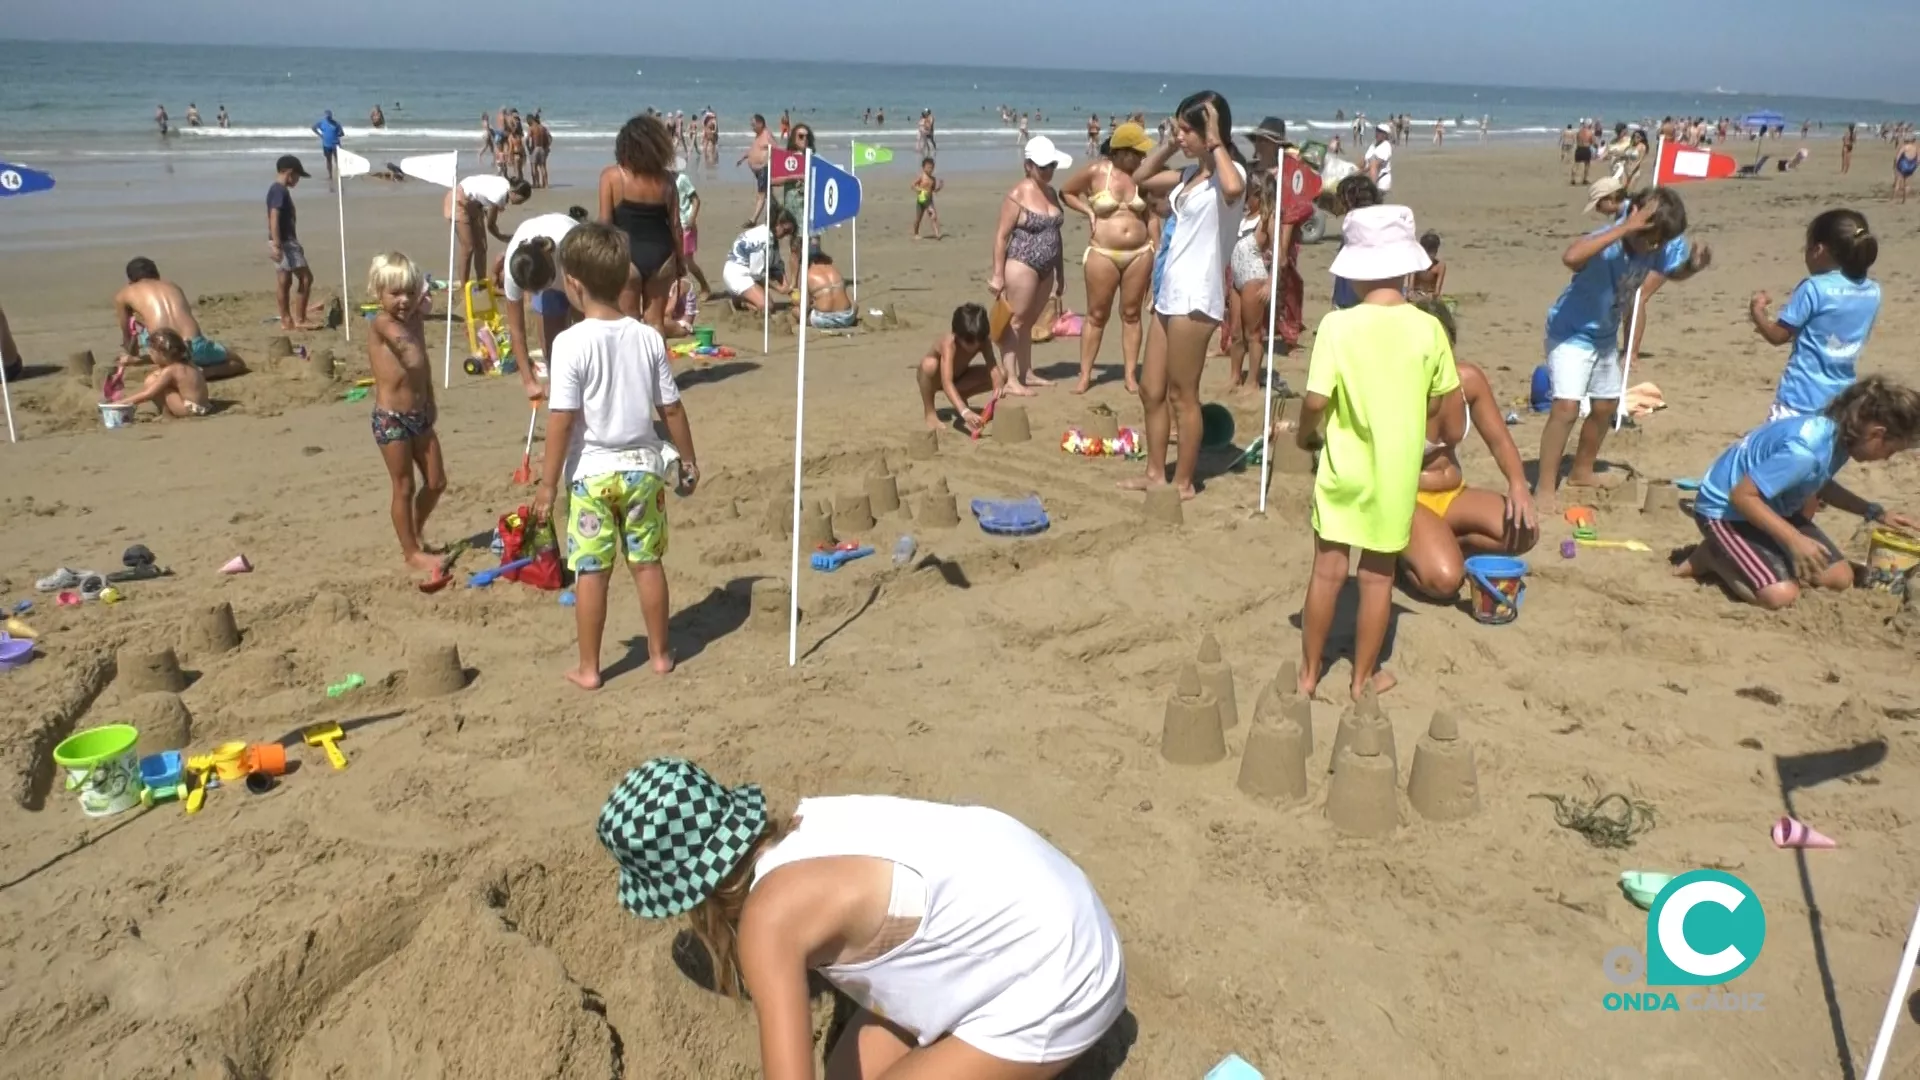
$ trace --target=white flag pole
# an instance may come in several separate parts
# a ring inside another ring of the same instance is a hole
[[[443,363],[443,389],[450,388],[451,355],[452,347],[452,323],[454,303],[453,287],[454,279],[454,262],[456,249],[455,226],[459,210],[460,194],[456,183],[451,197],[454,201],[453,212],[449,214],[449,247],[445,326],[446,336]],[[463,281],[463,293],[466,286]]]
[[[1642,287],[1636,285],[1628,329],[1626,354],[1624,358],[1621,380],[1621,396],[1616,406],[1613,424],[1613,431],[1619,431],[1625,419],[1625,393],[1628,387],[1632,364],[1637,352],[1642,310]],[[1656,188],[1661,184],[1665,138],[1660,137],[1657,144],[1654,180]]]
[[[350,326],[354,312],[350,305],[350,298],[344,210],[344,175],[337,177],[336,187],[343,287],[341,295],[343,328],[347,342],[351,341]]]
[[[1896,976],[1896,981],[1880,1026],[1865,1075],[1865,1080],[1879,1080],[1891,1047],[1891,1042],[1906,1001],[1916,962],[1920,960],[1920,911],[1917,911],[1914,924],[1910,931]]]
[[[852,277],[849,290],[853,301],[856,305],[856,321],[858,321],[858,298],[859,282],[858,259],[858,217],[856,216],[851,223]],[[859,161],[859,152],[857,140],[850,140],[850,172],[857,178],[857,169]]]
[[[811,244],[802,240],[802,263],[799,290],[794,467],[793,488],[789,631],[789,667],[797,665],[797,627],[799,604],[799,581],[801,534],[805,378],[806,372],[808,274]],[[803,237],[811,233],[812,185],[812,151],[810,147],[806,152],[803,185]]]
[[[777,246],[771,225],[771,213],[774,197],[771,173],[771,166],[777,150],[769,153],[766,166],[768,180],[765,195],[765,222],[767,230],[763,282],[763,355],[770,354],[770,315],[772,299],[771,287],[773,280],[774,259]]]
[[[17,437],[11,408],[10,391],[4,369],[4,364],[0,362],[0,399],[4,399],[7,425],[10,443],[17,443]]]
[[[1279,279],[1281,224],[1277,206],[1270,209],[1273,214],[1273,252],[1271,269],[1269,275],[1269,316],[1266,328],[1266,342],[1265,425],[1263,429],[1263,447],[1258,508],[1260,513],[1265,514],[1272,457],[1274,339],[1276,328],[1278,294],[1281,284]],[[1274,202],[1280,202],[1280,185],[1276,184]]]

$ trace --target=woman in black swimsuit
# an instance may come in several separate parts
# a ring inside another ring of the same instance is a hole
[[[671,287],[681,274],[682,232],[674,171],[675,149],[671,134],[659,119],[639,114],[625,124],[616,139],[614,164],[604,169],[599,180],[599,220],[624,232],[628,236],[633,270],[621,298],[621,309],[661,331],[664,327],[666,304]]]

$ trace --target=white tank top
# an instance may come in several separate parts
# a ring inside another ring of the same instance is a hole
[[[1155,294],[1155,311],[1165,316],[1185,316],[1197,311],[1216,321],[1225,317],[1226,257],[1233,244],[1240,218],[1238,200],[1228,203],[1220,193],[1216,177],[1210,174],[1204,182],[1196,183],[1198,168],[1189,166],[1169,197],[1173,225]],[[1235,162],[1234,167],[1244,181],[1246,170]]]
[[[1125,979],[1117,933],[1089,881],[1074,863],[1025,825],[996,810],[878,796],[806,798],[797,807],[798,828],[758,858],[753,885],[782,866],[814,858],[854,856],[884,859],[915,872],[925,884],[925,908],[918,931],[903,944],[873,961],[820,968],[824,977],[870,1012],[913,1033],[923,1047],[980,1013],[1032,1015],[1035,1026],[1050,1022],[1071,1001]]]

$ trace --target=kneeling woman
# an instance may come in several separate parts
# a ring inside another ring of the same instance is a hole
[[[793,285],[785,277],[787,270],[780,262],[779,242],[794,235],[795,220],[778,204],[770,208],[770,224],[750,226],[737,237],[722,268],[722,279],[728,293],[737,304],[756,311],[767,310],[771,302],[767,287],[771,276],[773,292],[777,294],[789,292]]]
[[[1400,558],[1408,583],[1421,594],[1436,600],[1453,599],[1464,581],[1464,557],[1475,554],[1521,554],[1531,549],[1538,540],[1536,513],[1520,454],[1510,434],[1498,402],[1483,371],[1472,363],[1456,362],[1470,427],[1480,434],[1509,486],[1505,494],[1467,486],[1454,445],[1436,441],[1439,419],[1429,418],[1428,438],[1409,544]],[[1450,313],[1436,300],[1421,300],[1417,305],[1440,321],[1452,342],[1456,334]]]
[[[762,1073],[769,1080],[812,1080],[815,1072],[807,972],[815,970],[863,1007],[827,1056],[828,1080],[874,1080],[893,1075],[965,1080],[1050,1080],[1096,1043],[1124,1009],[1125,977],[1119,940],[1108,914],[1082,871],[1033,831],[999,811],[878,796],[804,798],[791,817],[770,813],[757,784],[728,789],[689,761],[659,757],[630,772],[602,807],[597,834],[620,866],[619,899],[630,912],[652,919],[685,914],[711,955],[717,988],[750,995],[759,1021]]]

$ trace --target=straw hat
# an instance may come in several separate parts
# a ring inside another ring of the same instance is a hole
[[[1625,183],[1619,177],[1607,176],[1593,182],[1589,188],[1589,198],[1584,211],[1590,213],[1596,210],[1600,201],[1607,198],[1622,195],[1626,189]]]
[[[1429,269],[1433,262],[1418,242],[1414,216],[1408,207],[1393,205],[1381,205],[1352,210],[1343,219],[1343,247],[1332,263],[1331,274],[1352,281],[1382,281]]]

